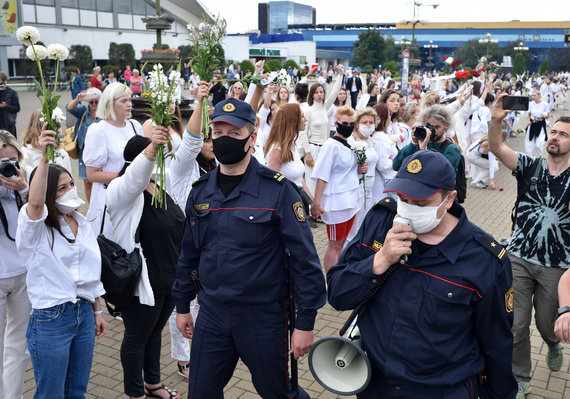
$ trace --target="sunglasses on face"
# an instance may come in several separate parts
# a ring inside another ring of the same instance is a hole
[[[346,127],[353,127],[355,126],[355,122],[350,122],[350,123],[345,121],[341,123],[336,122],[340,125],[342,125]]]
[[[97,100],[92,100],[88,102],[90,103],[88,104],[93,105],[97,105],[99,101]]]

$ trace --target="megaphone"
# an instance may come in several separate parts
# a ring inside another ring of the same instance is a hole
[[[361,347],[361,339],[359,330],[354,321],[350,328],[341,336],[330,336],[321,339],[314,344],[309,354],[308,361],[310,370],[317,382],[326,389],[338,395],[353,395],[358,393],[365,389],[370,382],[371,374],[371,365],[367,355]]]

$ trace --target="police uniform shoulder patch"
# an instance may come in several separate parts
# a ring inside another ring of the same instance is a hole
[[[296,217],[299,222],[305,222],[306,220],[306,214],[303,205],[301,201],[296,201],[292,206],[294,213]]]
[[[287,179],[284,175],[280,173],[265,167],[261,167],[259,172],[261,176],[271,179],[278,182],[279,183],[283,184]]]
[[[511,288],[509,289],[505,295],[505,309],[507,313],[512,313],[514,309],[514,289],[511,285]]]
[[[505,248],[490,236],[486,234],[482,234],[477,240],[481,245],[495,256],[502,262],[506,259],[507,254]]]
[[[192,183],[192,186],[194,186],[200,183],[208,180],[211,175],[211,172],[207,172],[209,173],[206,173],[201,176]]]
[[[395,213],[397,212],[397,201],[390,197],[386,197],[384,198],[379,200],[375,202],[374,207],[375,208],[383,207],[387,208],[390,212]]]

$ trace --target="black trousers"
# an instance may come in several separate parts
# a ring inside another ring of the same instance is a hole
[[[358,98],[358,91],[350,91],[351,101],[351,105],[353,109],[356,109],[357,102]]]
[[[142,305],[136,296],[121,310],[125,328],[124,336],[120,352],[124,376],[124,390],[127,395],[137,397],[144,395],[144,381],[148,384],[157,384],[161,381],[160,370],[161,335],[164,327],[171,314],[175,304],[174,300],[170,293],[166,294],[155,293],[155,306]]]

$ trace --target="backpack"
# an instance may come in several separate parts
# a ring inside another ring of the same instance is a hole
[[[457,193],[456,199],[458,203],[462,203],[465,201],[467,190],[467,181],[465,167],[465,160],[463,154],[461,154],[456,175],[456,184],[455,189]],[[443,155],[447,146],[453,143],[448,137],[440,147],[438,151]]]

